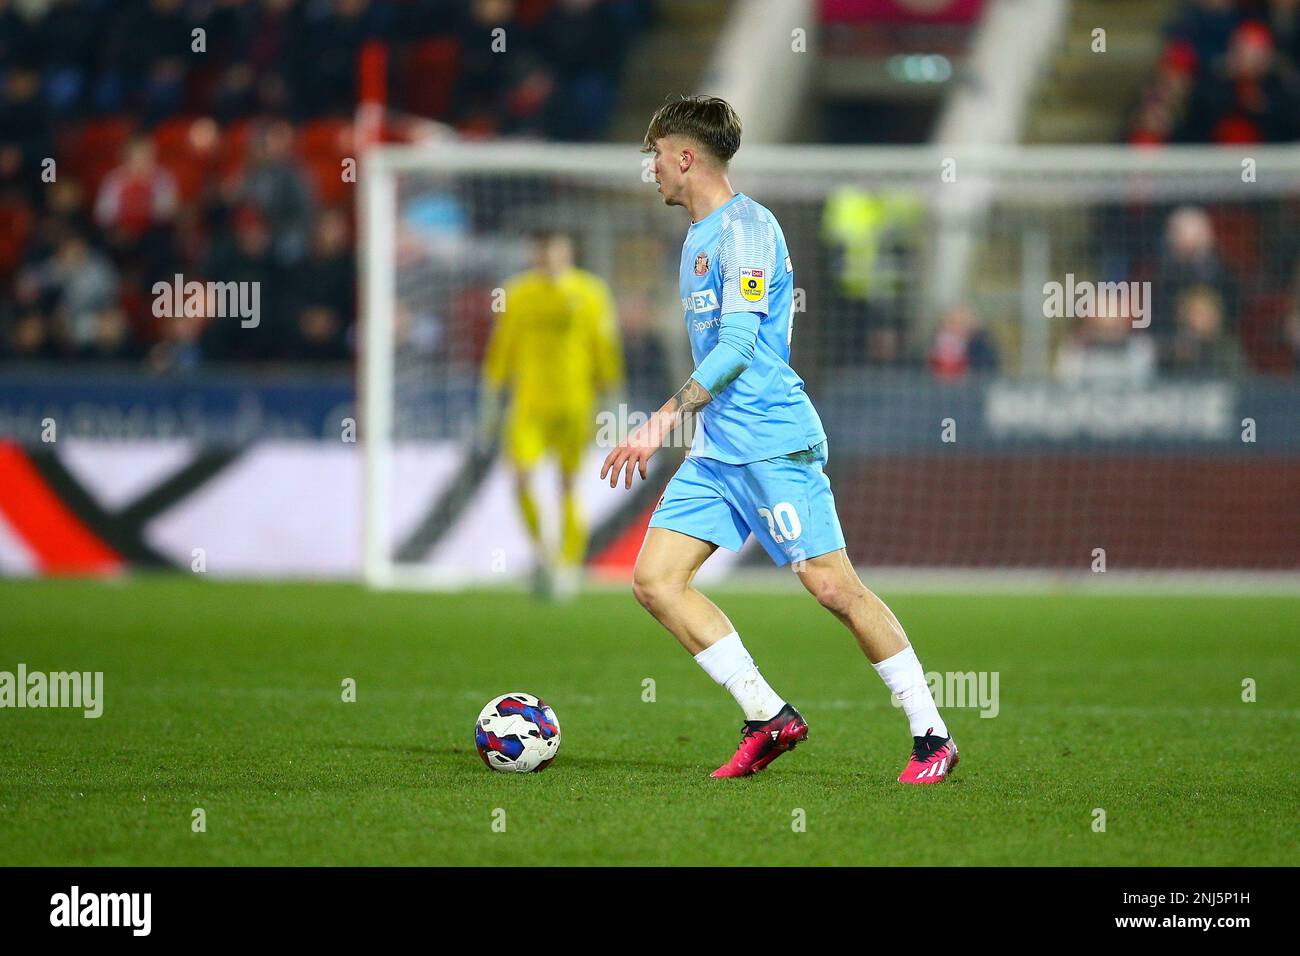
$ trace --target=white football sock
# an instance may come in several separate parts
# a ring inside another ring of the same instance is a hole
[[[766,720],[775,716],[785,705],[785,701],[774,692],[759,672],[737,633],[733,631],[693,657],[712,679],[731,693],[744,712],[747,720]]]
[[[940,737],[948,737],[948,730],[936,707],[921,666],[913,648],[909,645],[901,652],[873,666],[889,689],[899,700],[908,719],[913,737],[925,736],[927,732]]]

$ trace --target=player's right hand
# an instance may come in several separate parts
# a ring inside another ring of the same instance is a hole
[[[642,479],[646,479],[648,474],[647,465],[649,459],[656,449],[652,447],[631,447],[628,441],[624,441],[611,451],[604,461],[600,475],[602,481],[608,472],[610,488],[616,487],[620,474],[626,469],[625,487],[631,489],[634,471],[639,471]]]
[[[631,489],[634,472],[639,470],[642,479],[646,481],[648,474],[648,461],[660,446],[662,438],[661,427],[657,415],[637,429],[609,453],[603,463],[600,476],[603,481],[608,473],[611,488],[616,487],[621,473],[625,472],[625,487]]]

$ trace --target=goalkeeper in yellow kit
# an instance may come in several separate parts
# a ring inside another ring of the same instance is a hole
[[[623,385],[624,367],[612,296],[603,279],[574,265],[574,246],[570,235],[547,230],[532,236],[534,267],[510,280],[505,288],[504,309],[492,332],[483,366],[483,429],[494,432],[499,426],[509,392],[503,435],[506,454],[514,472],[517,500],[537,557],[537,585],[540,592],[570,594],[576,586],[587,546],[587,527],[574,486],[581,460],[594,435],[597,399]],[[546,544],[538,502],[532,488],[532,474],[542,458],[553,453],[560,467],[562,529],[558,561]]]

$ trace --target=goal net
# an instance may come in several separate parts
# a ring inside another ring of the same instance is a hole
[[[1300,568],[1300,391],[1294,371],[1300,334],[1300,152],[1279,148],[1136,151],[1118,147],[1008,149],[943,155],[927,148],[746,147],[733,163],[732,184],[776,213],[790,247],[796,286],[792,357],[830,437],[829,472],[851,559],[865,568],[1030,571],[1063,574],[1170,571],[1277,576]],[[364,573],[371,584],[487,584],[526,577],[533,563],[508,460],[477,438],[481,364],[507,279],[529,267],[529,234],[546,226],[574,236],[578,265],[604,278],[614,296],[628,377],[600,408],[577,486],[591,533],[585,562],[590,576],[626,576],[657,498],[685,452],[672,447],[655,457],[649,481],[613,491],[597,477],[609,444],[677,389],[692,367],[676,280],[687,215],[662,203],[644,158],[633,147],[511,143],[376,147],[362,161]],[[715,578],[770,565],[753,538],[739,555],[719,550],[704,573]],[[544,466],[534,475],[545,533],[557,535],[556,473]]]

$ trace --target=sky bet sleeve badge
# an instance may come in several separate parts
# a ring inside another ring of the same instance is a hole
[[[765,287],[764,273],[762,269],[741,269],[739,276],[741,296],[747,301],[758,302],[763,298]]]

